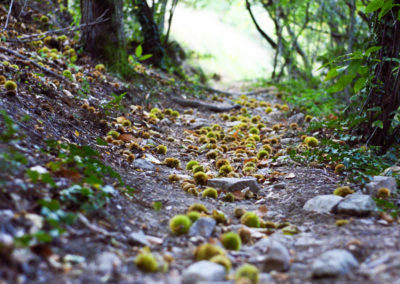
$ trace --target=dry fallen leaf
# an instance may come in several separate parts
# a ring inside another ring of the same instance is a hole
[[[296,177],[297,176],[293,173],[289,173],[288,176],[287,174],[285,178],[288,179],[292,179]]]

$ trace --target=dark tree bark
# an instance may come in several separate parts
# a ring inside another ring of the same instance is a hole
[[[123,0],[81,0],[81,11],[82,15],[81,24],[87,24],[93,22],[102,15],[109,20],[87,28],[82,31],[81,41],[84,47],[85,51],[89,52],[93,57],[105,63],[111,71],[117,72],[122,74],[127,68],[127,56],[125,48],[125,39],[123,25]]]
[[[152,56],[149,61],[151,61],[154,65],[158,67],[162,67],[162,61],[164,54],[164,50],[162,46],[159,30],[157,25],[154,20],[154,15],[151,8],[147,4],[146,0],[132,0],[135,7],[137,7],[135,10],[135,15],[142,28],[142,34],[144,38],[143,49],[145,53],[152,54]]]
[[[368,108],[374,108],[379,107],[381,111],[371,111],[368,113],[370,134],[369,141],[372,145],[382,146],[383,153],[394,143],[399,142],[400,138],[400,126],[392,128],[392,122],[396,112],[400,106],[400,73],[398,69],[399,65],[398,61],[392,59],[399,58],[400,46],[400,23],[397,19],[399,8],[395,6],[391,12],[387,13],[380,21],[376,20],[375,28],[374,28],[376,39],[375,45],[382,46],[378,56],[379,61],[375,68],[375,77],[369,93],[367,104]],[[373,127],[373,123],[378,120],[382,121],[383,127],[381,128],[377,126]]]

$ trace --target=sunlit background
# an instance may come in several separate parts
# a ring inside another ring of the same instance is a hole
[[[257,78],[262,78],[269,77],[272,70],[273,58],[273,50],[258,33],[247,11],[244,6],[244,1],[236,1],[232,6],[223,1],[213,1],[205,7],[191,7],[188,5],[178,5],[173,19],[171,31],[172,38],[179,42],[185,49],[195,51],[196,56],[192,56],[191,63],[199,65],[209,76],[216,73],[222,77],[220,83],[225,84]],[[261,9],[254,9],[257,19],[264,30],[273,37],[273,30],[272,23],[268,21],[266,13]]]

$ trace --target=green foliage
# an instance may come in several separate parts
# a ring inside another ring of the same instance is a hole
[[[117,111],[123,112],[124,111],[124,107],[121,102],[123,101],[121,100],[125,97],[126,93],[126,92],[119,95],[113,93],[111,94],[113,98],[108,102],[104,104],[101,105],[101,107],[106,111],[104,112],[108,115],[111,109]]]

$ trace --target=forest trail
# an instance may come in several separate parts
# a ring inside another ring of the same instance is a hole
[[[247,263],[257,266],[260,272],[259,283],[394,283],[393,279],[400,279],[399,230],[398,222],[388,215],[379,213],[372,198],[378,188],[385,186],[395,192],[396,184],[389,178],[384,178],[378,183],[369,185],[369,196],[361,184],[352,184],[332,165],[298,163],[289,155],[318,145],[319,137],[325,135],[324,130],[313,133],[313,138],[302,137],[310,122],[319,120],[296,111],[280,100],[279,92],[273,88],[248,96],[214,94],[210,93],[201,97],[211,105],[241,105],[229,111],[216,113],[205,108],[184,107],[172,100],[171,95],[191,99],[190,88],[178,84],[175,79],[142,67],[139,74],[128,84],[108,74],[103,66],[93,64],[87,56],[69,68],[56,51],[18,42],[1,42],[2,47],[28,57],[58,75],[61,79],[10,52],[0,53],[2,77],[17,83],[16,89],[6,84],[1,88],[0,107],[2,111],[0,148],[2,152],[1,160],[0,235],[0,277],[7,283],[233,283],[240,266]],[[205,205],[206,211],[190,214],[193,223],[173,227],[179,234],[171,233],[170,220],[176,215],[185,215],[190,207],[198,203]],[[228,232],[239,232],[242,244],[239,250],[222,249],[221,236]],[[340,194],[351,193],[344,198],[332,194],[337,187],[349,185],[355,193],[344,191]],[[138,263],[138,254],[150,252],[157,262]],[[196,262],[217,255],[225,256],[212,260],[232,267],[230,271],[213,262]],[[212,245],[207,252],[198,249],[205,243]],[[236,283],[252,283],[242,279]]]

